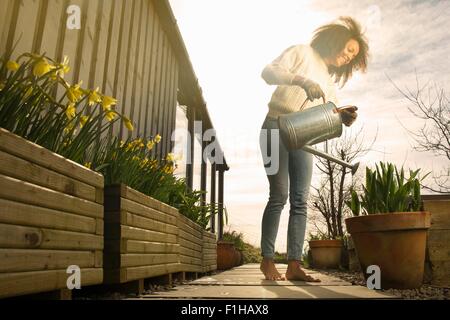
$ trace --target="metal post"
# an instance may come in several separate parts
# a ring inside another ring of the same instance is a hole
[[[215,206],[216,202],[216,164],[212,162],[211,167],[211,187],[210,202],[213,207]],[[216,225],[215,227],[216,222],[215,215],[211,215],[210,223],[211,227],[211,229],[210,229],[212,233],[215,233],[216,229]]]
[[[204,141],[202,141],[201,148],[201,155],[202,153],[201,160],[201,191],[202,191],[206,192],[207,180],[207,159],[204,159],[203,154],[207,143]],[[201,195],[201,204],[203,207],[206,203],[206,193],[205,193]]]
[[[191,106],[188,106],[188,129],[190,136],[190,143],[188,143],[187,148],[188,148],[187,153],[186,176],[186,182],[188,187],[192,190],[193,188],[193,169],[194,157],[195,135],[194,130],[195,112],[195,108]]]
[[[218,240],[222,240],[223,238],[223,231],[224,223],[223,218],[224,198],[224,170],[221,166],[219,169],[219,188],[218,193],[219,191],[218,198],[219,203],[218,206],[218,213],[219,217],[218,224]]]

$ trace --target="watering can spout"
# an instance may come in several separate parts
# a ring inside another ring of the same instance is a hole
[[[310,153],[316,155],[339,164],[343,166],[351,169],[352,176],[353,175],[357,172],[360,163],[351,164],[340,159],[334,157],[326,153],[320,151],[308,145],[304,145],[301,149]]]
[[[293,150],[302,149],[308,152],[334,162],[351,169],[352,176],[356,173],[360,163],[351,164],[340,159],[334,157],[324,152],[320,151],[310,146],[319,143],[341,136],[342,132],[342,120],[337,108],[331,101],[324,104],[313,107],[306,110],[282,115],[279,116],[278,121],[281,139],[288,150]]]
[[[354,164],[351,170],[352,177],[354,175],[355,175],[359,167],[360,163],[358,162]]]

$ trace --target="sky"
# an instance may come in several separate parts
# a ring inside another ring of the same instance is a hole
[[[336,95],[342,106],[349,104],[358,106],[358,121],[350,128],[343,129],[357,132],[362,126],[365,139],[370,142],[376,134],[377,140],[371,152],[362,158],[361,162],[368,166],[379,161],[389,161],[412,169],[421,168],[425,172],[431,171],[436,172],[448,165],[448,160],[429,153],[419,153],[412,148],[414,142],[406,130],[416,130],[424,124],[407,110],[411,105],[394,86],[388,77],[401,89],[416,89],[416,79],[421,85],[430,81],[448,92],[450,88],[450,32],[450,1],[392,1],[320,0],[316,1],[296,0],[170,0],[171,5],[205,98],[209,112],[230,169],[225,175],[225,201],[229,216],[229,223],[224,229],[242,232],[246,241],[259,247],[262,214],[267,201],[269,186],[262,162],[259,146],[259,132],[268,110],[267,104],[275,87],[267,85],[261,77],[261,70],[285,49],[294,44],[308,44],[315,29],[343,15],[351,16],[360,22],[369,41],[370,55],[368,71],[364,74],[356,73]],[[276,246],[277,251],[285,253],[288,215],[287,204],[281,218]],[[320,176],[316,169],[313,181],[317,182]],[[308,225],[307,233],[314,231],[312,225]]]

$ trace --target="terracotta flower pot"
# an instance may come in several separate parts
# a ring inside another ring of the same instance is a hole
[[[227,270],[232,268],[237,265],[236,264],[238,259],[238,254],[239,254],[235,248],[233,242],[232,242],[221,241],[217,242],[217,269],[220,270]]]
[[[240,266],[241,264],[242,256],[242,252],[239,250],[235,248],[235,259],[234,266]]]
[[[313,240],[309,241],[310,250],[311,250],[313,266],[317,268],[338,268],[340,263],[341,257],[341,252],[343,244],[341,240]]]
[[[376,265],[380,267],[381,277],[381,287],[384,289],[392,288],[403,289],[410,289],[420,287],[423,279],[427,230],[430,226],[430,212],[402,212],[400,213],[376,214],[349,218],[345,220],[348,232],[351,234],[361,266],[361,269],[366,279],[369,275],[365,273],[369,265]]]

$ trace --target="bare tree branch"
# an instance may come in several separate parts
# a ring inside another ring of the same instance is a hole
[[[414,140],[415,144],[413,147],[416,151],[423,152],[429,152],[437,156],[441,156],[445,157],[449,160],[446,167],[443,172],[433,173],[432,180],[434,185],[423,185],[424,188],[433,192],[442,193],[446,193],[450,192],[450,103],[444,90],[436,84],[430,86],[430,80],[424,85],[420,87],[418,76],[416,71],[416,88],[414,92],[406,88],[406,92],[401,89],[386,75],[386,76],[398,91],[412,104],[408,109],[413,116],[424,121],[421,128],[414,132],[406,128],[398,118],[398,120],[402,126]],[[427,89],[427,93],[424,98],[424,90]],[[427,100],[426,104],[423,100]]]
[[[356,177],[350,177],[348,169],[317,156],[316,166],[322,174],[322,178],[317,187],[313,185],[308,206],[317,213],[316,220],[318,219],[326,225],[328,236],[333,238],[342,237],[344,233],[343,223],[345,218],[350,215],[350,211],[346,206],[345,202],[351,199],[351,194],[350,189],[355,187],[357,181]],[[346,131],[340,139],[336,139],[329,142],[329,153],[338,158],[350,162],[352,162],[365,155],[371,150],[377,138],[378,132],[368,145],[362,128],[355,132],[352,130]],[[315,220],[314,227],[317,223]],[[316,230],[320,233],[322,231]]]

